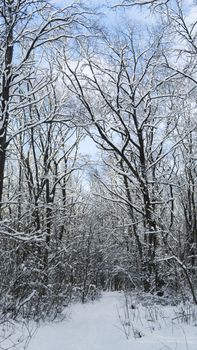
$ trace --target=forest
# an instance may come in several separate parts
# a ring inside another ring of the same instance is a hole
[[[64,309],[76,301],[85,303],[98,297],[104,291],[136,291],[177,302],[188,300],[197,306],[197,2],[190,0],[118,0],[100,1],[0,0],[0,262],[0,321],[24,319],[37,321],[57,319]]]

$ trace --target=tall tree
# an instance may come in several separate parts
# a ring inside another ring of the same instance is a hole
[[[67,85],[70,89],[79,99],[83,108],[83,114],[92,125],[92,137],[100,147],[109,154],[113,161],[109,164],[119,176],[123,178],[125,199],[130,208],[131,216],[134,211],[139,216],[138,233],[135,231],[139,252],[142,256],[142,244],[146,246],[141,263],[145,276],[145,284],[150,288],[150,276],[155,273],[155,282],[159,287],[159,278],[155,260],[158,243],[158,236],[163,234],[158,213],[157,205],[166,203],[160,198],[162,193],[159,189],[158,178],[162,168],[166,172],[166,159],[170,159],[180,140],[171,143],[167,142],[175,128],[175,122],[172,118],[171,111],[171,105],[173,98],[173,84],[171,91],[170,84],[177,77],[177,72],[172,72],[167,68],[163,67],[162,46],[162,35],[154,37],[151,42],[145,45],[139,36],[135,35],[132,30],[125,30],[118,40],[113,41],[107,38],[98,47],[98,51],[94,52],[88,49],[83,51],[83,64],[78,64],[75,69],[65,60],[65,69],[63,73],[67,78]],[[132,194],[135,190],[138,194],[138,201]],[[165,110],[162,104],[165,98]],[[91,98],[94,92],[94,99]]]
[[[2,202],[4,171],[5,167],[6,153],[9,144],[8,137],[9,124],[11,120],[16,118],[16,112],[21,106],[18,104],[19,96],[23,106],[31,104],[31,99],[34,93],[40,91],[40,100],[44,91],[41,91],[51,78],[45,70],[46,74],[41,76],[39,83],[34,80],[37,69],[41,64],[44,69],[47,64],[43,55],[45,50],[51,50],[51,44],[70,37],[73,29],[79,21],[80,14],[80,10],[77,5],[71,5],[63,9],[56,9],[49,1],[41,0],[5,0],[1,2],[0,11],[0,51],[1,55],[0,64],[0,203]],[[26,84],[27,80],[32,82],[27,86],[31,89],[24,89],[21,95],[21,85]],[[83,25],[84,17],[79,22]]]

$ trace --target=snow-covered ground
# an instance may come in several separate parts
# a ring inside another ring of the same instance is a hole
[[[126,311],[125,304],[125,300],[123,294],[115,292],[104,293],[102,298],[98,301],[83,305],[77,304],[72,307],[69,319],[65,320],[60,323],[45,325],[39,329],[29,345],[28,350],[116,350],[158,350],[162,349],[185,350],[197,350],[197,325],[183,323],[181,317],[181,308],[177,309],[167,307],[149,306],[145,308],[141,306],[136,305],[134,309],[129,309],[129,317]]]
[[[104,293],[102,298],[100,300],[93,303],[81,304],[77,304],[72,307],[69,319],[60,323],[48,325],[40,328],[30,344],[28,350],[88,350],[131,350],[131,346],[126,339],[122,331],[120,322],[118,316],[117,308],[123,296],[117,293]]]
[[[27,348],[29,350],[130,350],[197,350],[197,312],[196,307],[175,307],[152,305],[143,306],[138,304],[132,304],[130,298],[128,302],[128,308],[125,308],[125,299],[123,294],[116,292],[109,292],[103,294],[102,298],[94,303],[80,304],[76,304],[72,306],[68,313],[69,317],[60,322],[54,322],[45,324],[39,327],[30,342]],[[24,349],[19,345],[18,349]]]

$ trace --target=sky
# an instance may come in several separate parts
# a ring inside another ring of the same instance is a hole
[[[149,15],[149,24],[150,22],[150,15],[146,10],[146,14],[140,10],[136,8],[127,8],[126,11],[124,9],[114,10],[111,9],[111,6],[118,4],[118,0],[105,0],[107,1],[99,0],[83,0],[83,3],[89,7],[100,7],[100,10],[103,15],[103,23],[111,28],[117,26],[119,22],[122,23],[125,16],[128,21],[133,20],[139,23],[146,23]],[[100,152],[97,147],[93,140],[88,136],[80,143],[80,153],[87,155],[93,160],[98,160]],[[72,4],[74,2],[70,0],[49,0],[54,4],[61,7]]]
[[[120,24],[125,23],[140,25],[146,25],[150,26],[155,23],[156,17],[149,12],[147,8],[140,9],[136,7],[126,7],[126,9],[122,8],[115,9],[111,9],[111,7],[121,2],[121,0],[83,0],[83,3],[89,7],[100,7],[100,11],[103,15],[102,20],[104,24],[112,30]],[[81,143],[80,150],[81,154],[88,154],[91,158],[95,159],[98,155],[98,150],[94,142],[88,137]],[[196,21],[197,15],[197,6],[193,6],[193,0],[183,0],[184,6],[185,4],[187,14],[186,18],[187,22],[191,24],[194,21]],[[58,6],[63,7],[71,4],[74,2],[71,0],[49,0]]]
[[[98,8],[105,18],[104,22],[112,26],[122,21],[123,17],[126,17],[128,21],[133,19],[135,22],[142,23],[147,23],[148,21],[149,25],[153,20],[153,18],[148,11],[143,8],[143,10],[136,7],[127,7],[125,10],[124,8],[112,9],[113,6],[119,4],[117,3],[121,3],[121,0],[82,0],[83,4],[86,6],[94,8]],[[58,6],[62,7],[73,3],[73,1],[71,0],[50,0],[52,3],[57,5]]]

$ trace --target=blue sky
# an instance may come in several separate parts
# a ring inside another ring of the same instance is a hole
[[[150,14],[147,8],[140,9],[136,7],[132,7],[120,8],[112,10],[110,7],[119,3],[121,3],[121,0],[83,0],[83,3],[89,7],[100,7],[100,10],[103,14],[103,23],[113,31],[113,27],[118,27],[128,23],[132,26],[133,24],[137,25],[146,26],[150,26],[155,23],[156,17]],[[97,151],[96,145],[94,143],[88,136],[81,144],[80,151],[84,154],[88,154],[92,157],[95,158]],[[197,6],[193,7],[193,0],[183,0],[183,1],[187,15],[187,20],[191,23],[196,20],[197,16]],[[71,0],[49,0],[58,6],[63,7],[74,2]]]
[[[140,9],[136,7],[132,7],[113,9],[111,7],[118,4],[119,3],[121,3],[121,0],[82,0],[81,2],[86,6],[94,8],[97,8],[102,12],[105,19],[103,18],[104,22],[105,22],[110,26],[118,25],[120,23],[126,20],[130,21],[131,20],[132,20],[136,23],[143,24],[147,23],[151,24],[154,20],[153,21],[153,16],[151,16],[149,10],[148,12],[146,8]],[[52,3],[57,5],[58,6],[63,7],[71,4],[75,1],[69,0],[50,0]]]
[[[88,7],[97,8],[103,13],[103,23],[109,27],[113,28],[113,27],[117,26],[125,21],[125,18],[128,22],[132,20],[139,23],[146,23],[147,11],[145,16],[144,12],[136,8],[127,8],[126,10],[122,9],[112,10],[110,7],[117,4],[119,0],[83,0],[83,4],[87,5]],[[94,142],[88,137],[80,144],[80,152],[83,154],[89,154],[89,156],[95,158],[98,151],[96,146]],[[74,2],[71,0],[49,0],[54,4],[60,7],[64,7],[64,6],[72,4]],[[150,22],[150,14],[149,16],[149,24]]]

